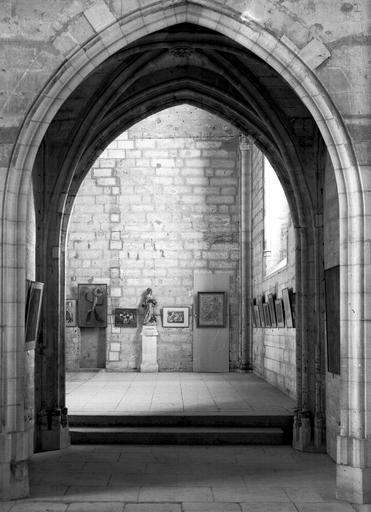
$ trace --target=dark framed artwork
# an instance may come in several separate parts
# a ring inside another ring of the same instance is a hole
[[[254,313],[255,317],[256,327],[260,328],[261,326],[261,322],[259,309],[258,305],[254,305]]]
[[[269,304],[267,303],[263,303],[263,307],[264,321],[266,327],[271,327],[271,321],[270,317]]]
[[[276,314],[277,326],[280,327],[285,327],[285,321],[283,305],[283,301],[280,297],[279,299],[275,299],[275,306]]]
[[[129,308],[116,308],[114,311],[114,319],[115,327],[132,328],[137,328],[137,309]]]
[[[286,323],[286,327],[290,328],[294,327],[292,311],[290,293],[290,289],[286,288],[282,290],[282,296],[283,300]]]
[[[251,299],[250,302],[250,311],[251,323],[253,327],[258,327],[256,319],[255,310],[255,299]]]
[[[271,293],[269,294],[268,295],[268,302],[270,315],[271,325],[273,327],[277,327],[277,324],[275,306],[274,297],[272,293]]]
[[[43,295],[44,283],[32,281],[29,286],[26,308],[26,317],[25,342],[36,342],[38,333],[41,313],[42,299]]]
[[[65,302],[65,326],[68,327],[76,327],[77,325],[77,301],[78,300],[74,299],[67,298]]]
[[[265,327],[265,323],[263,305],[263,300],[262,296],[259,296],[257,299],[257,303],[259,311],[261,326],[261,327]]]
[[[327,367],[329,372],[340,375],[341,366],[340,365],[340,266],[336,266],[325,270],[325,292],[326,314],[326,327],[327,349]]]
[[[208,327],[212,328],[221,327],[225,327],[226,323],[226,292],[198,292],[197,297],[197,305],[198,317],[197,327]]]
[[[185,328],[189,327],[189,307],[163,307],[162,314],[162,323],[163,327],[174,328]]]
[[[107,284],[78,284],[78,327],[95,327],[104,328],[107,324]]]

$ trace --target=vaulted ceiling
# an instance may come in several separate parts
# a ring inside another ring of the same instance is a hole
[[[143,118],[176,104],[187,103],[209,111],[227,120],[244,133],[252,135],[260,148],[271,158],[286,189],[290,193],[290,179],[285,170],[290,167],[306,166],[305,159],[319,136],[316,126],[308,111],[292,89],[267,63],[232,40],[220,34],[195,25],[181,24],[149,35],[126,47],[108,59],[88,76],[64,103],[48,130],[45,139],[46,147],[53,151],[53,163],[58,162],[58,175],[69,174],[76,189],[96,157],[114,137]]]

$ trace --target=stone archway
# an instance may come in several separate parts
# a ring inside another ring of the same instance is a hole
[[[66,63],[47,85],[29,114],[20,133],[6,180],[7,195],[3,211],[3,233],[13,232],[15,222],[21,240],[25,240],[26,199],[29,190],[31,175],[38,149],[48,126],[63,103],[89,73],[118,50],[145,35],[165,27],[185,22],[209,28],[226,36],[265,60],[279,75],[287,81],[308,109],[320,130],[325,141],[335,169],[339,193],[341,228],[340,238],[346,242],[341,245],[342,319],[342,355],[344,361],[361,361],[361,366],[350,364],[343,376],[342,404],[342,430],[339,442],[339,460],[346,474],[361,474],[364,480],[367,474],[346,455],[349,451],[346,446],[351,442],[357,455],[352,460],[361,460],[366,449],[365,413],[363,405],[365,400],[364,377],[364,332],[362,322],[357,319],[363,317],[364,306],[363,291],[363,218],[362,189],[356,162],[350,140],[341,119],[327,94],[307,65],[283,42],[278,40],[250,18],[236,19],[235,12],[225,6],[214,3],[214,8],[201,7],[195,3],[191,4],[181,4],[161,8],[151,5],[135,11],[129,16],[116,21],[112,16],[107,25],[91,12],[91,22],[97,34],[89,43],[89,52],[85,51],[85,44],[75,50]],[[3,265],[6,258],[15,262],[14,267],[3,272],[3,313],[11,309],[17,318],[22,318],[24,309],[23,274],[24,244],[3,246]],[[21,344],[23,324],[14,325],[8,324],[4,331],[8,343]],[[8,396],[16,400],[20,392],[15,383],[3,379],[2,384]],[[67,196],[60,190],[58,212],[63,213]],[[301,287],[305,290],[306,282],[302,264],[298,263],[298,274],[303,280]],[[22,426],[16,419],[9,432],[22,431]],[[302,321],[301,328],[302,339],[307,339],[307,325]],[[59,260],[59,244],[52,246],[55,260]],[[20,290],[19,299],[15,302],[11,294],[14,289]],[[308,238],[301,231],[302,247],[308,246]],[[355,487],[344,494],[358,497]],[[346,300],[349,293],[353,298],[352,309]],[[305,318],[304,305],[301,301],[302,318]],[[12,422],[8,414],[5,421],[9,426]],[[303,378],[303,390],[307,393],[306,382]],[[7,442],[11,442],[12,434],[8,433]],[[344,487],[340,472],[340,488]],[[57,305],[61,297],[56,297]],[[353,270],[350,276],[349,267]]]

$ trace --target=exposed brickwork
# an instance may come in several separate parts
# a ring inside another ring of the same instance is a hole
[[[278,297],[282,297],[282,289],[287,287],[295,289],[295,249],[294,230],[292,224],[289,228],[288,237],[288,264],[281,270],[268,276],[263,275],[264,224],[264,210],[263,169],[263,155],[254,147],[252,160],[253,192],[252,196],[253,224],[252,236],[253,240],[253,283],[254,297],[264,296],[266,301],[269,293],[273,293]],[[276,386],[286,393],[295,398],[296,394],[296,353],[295,328],[283,328],[254,328],[254,342],[253,346],[254,356],[254,371],[265,378],[269,382]]]
[[[107,342],[107,368],[124,370],[137,369],[140,362],[142,310],[141,297],[146,287],[151,286],[158,303],[158,313],[163,306],[180,305],[193,307],[194,298],[193,271],[228,272],[231,276],[230,303],[233,317],[230,343],[231,367],[236,366],[238,350],[238,277],[239,255],[238,160],[238,134],[230,125],[200,110],[184,106],[167,110],[140,123],[111,143],[94,165],[79,191],[69,229],[67,277],[67,295],[76,296],[76,284],[91,281],[109,284]],[[160,370],[192,371],[192,321],[189,329],[163,329],[158,317],[159,338],[158,353]],[[137,329],[115,328],[112,313],[116,307],[138,308],[141,314]],[[79,329],[67,328],[67,368],[72,369],[79,366]]]

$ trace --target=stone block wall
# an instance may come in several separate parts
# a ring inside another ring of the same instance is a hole
[[[252,157],[252,184],[253,188],[252,197],[252,234],[253,246],[252,250],[253,266],[253,297],[263,296],[267,302],[268,293],[272,293],[278,298],[282,297],[282,288],[291,288],[295,291],[295,241],[293,224],[288,227],[288,250],[287,265],[280,270],[270,275],[265,276],[263,260],[264,244],[264,158],[262,153],[254,146]],[[253,328],[253,355],[254,371],[275,386],[292,397],[296,398],[296,335],[295,328],[267,328]]]
[[[66,273],[66,298],[77,298],[77,283],[106,283],[108,287],[108,325],[106,331],[107,369],[124,371],[138,369],[141,356],[141,341],[140,334],[143,317],[142,299],[144,290],[150,286],[158,303],[157,313],[165,306],[193,306],[196,292],[193,288],[193,272],[230,273],[229,299],[234,325],[238,325],[239,279],[238,132],[227,123],[201,110],[186,105],[165,110],[137,124],[110,144],[95,163],[83,183],[76,199],[69,227]],[[189,329],[163,329],[160,316],[158,320],[159,336],[158,354],[160,371],[192,371],[192,341],[193,329],[192,316]],[[66,331],[66,364],[68,370],[80,368],[81,329],[68,327]],[[138,308],[140,315],[137,329],[115,327],[113,312],[116,307]],[[238,327],[230,333],[230,368],[237,367],[238,341]]]

